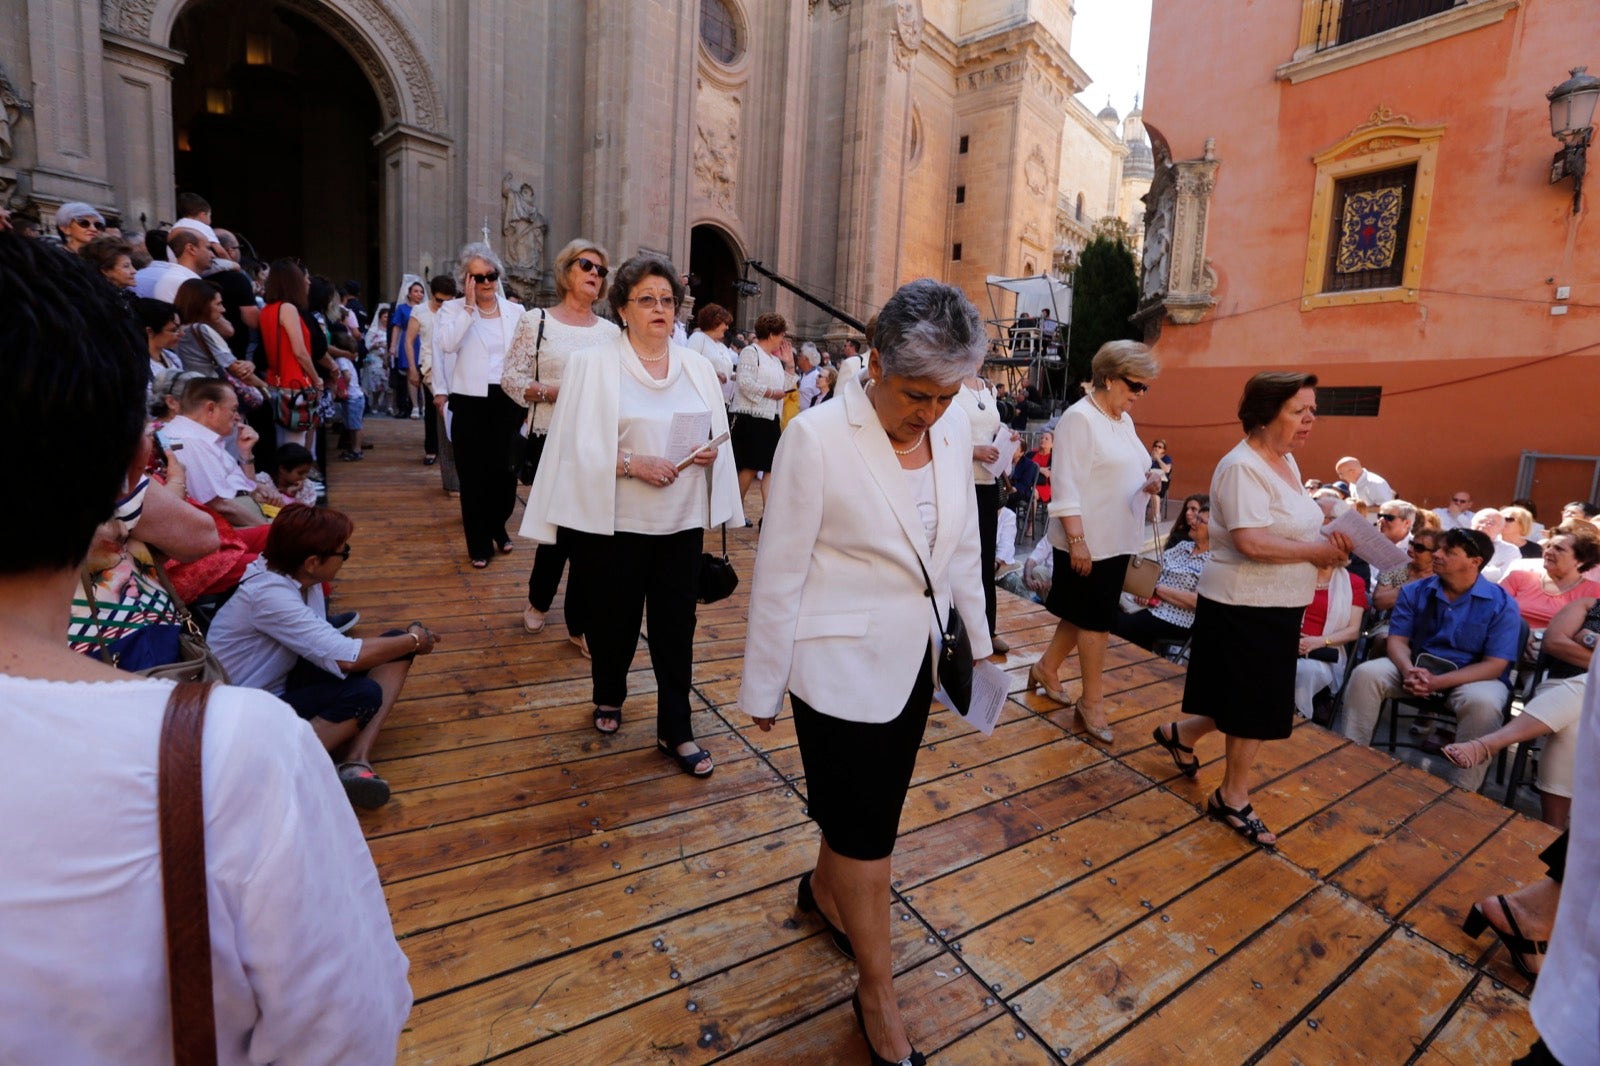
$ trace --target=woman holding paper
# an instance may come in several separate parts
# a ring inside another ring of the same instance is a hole
[[[1246,436],[1217,465],[1210,486],[1212,558],[1200,578],[1189,670],[1182,704],[1186,717],[1155,729],[1154,739],[1168,751],[1180,771],[1191,779],[1198,775],[1199,759],[1183,759],[1200,737],[1217,730],[1226,736],[1226,763],[1222,783],[1206,803],[1206,813],[1255,844],[1271,847],[1277,838],[1254,812],[1249,799],[1249,774],[1261,741],[1288,738],[1294,721],[1296,672],[1305,608],[1313,602],[1319,568],[1346,564],[1351,544],[1341,533],[1322,535],[1323,511],[1307,494],[1292,452],[1305,443],[1316,418],[1316,375],[1294,372],[1261,372],[1248,381],[1237,412]]]
[[[690,724],[689,690],[703,530],[743,518],[719,383],[709,363],[692,350],[671,344],[675,310],[684,294],[677,270],[659,258],[639,255],[617,269],[609,299],[625,330],[619,338],[569,355],[520,533],[543,544],[554,543],[558,526],[569,531],[573,573],[582,581],[587,601],[586,635],[591,655],[595,729],[608,734],[620,730],[627,675],[633,661],[644,612],[648,611],[651,661],[657,683],[657,746],[685,772],[703,778],[713,771],[712,757],[695,743]]]
[[[907,1037],[893,988],[890,940],[890,857],[935,689],[934,638],[953,602],[967,626],[975,659],[992,654],[987,629],[979,620],[984,607],[972,467],[973,447],[967,417],[948,408],[983,358],[987,341],[982,318],[960,290],[925,278],[902,287],[880,311],[866,373],[840,379],[841,402],[814,406],[793,420],[778,445],[763,532],[752,584],[740,704],[762,730],[770,730],[788,691],[805,774],[809,811],[823,835],[815,870],[801,878],[797,901],[803,911],[819,911],[837,946],[858,963],[857,1014],[876,1063],[924,1062]]]
[[[1075,705],[1076,720],[1091,737],[1108,744],[1115,739],[1102,705],[1104,660],[1110,631],[1120,612],[1119,600],[1130,557],[1142,547],[1149,498],[1159,490],[1160,480],[1134,427],[1130,411],[1161,368],[1148,346],[1131,340],[1104,343],[1092,361],[1092,390],[1063,414],[1056,428],[1064,446],[1053,452],[1048,537],[1055,550],[1054,577],[1046,607],[1060,619],[1048,650],[1030,670],[1029,684],[1050,698],[1073,707],[1074,703],[1060,687],[1060,667],[1075,649],[1079,654],[1083,688]]]
[[[973,443],[972,466],[977,504],[986,618],[992,646],[997,653],[1009,652],[1009,644],[996,635],[996,607],[995,582],[998,515],[1001,506],[1000,487],[991,466],[1001,458],[1001,443],[1008,448],[1007,465],[1016,448],[1016,438],[1008,428],[1006,437],[996,440],[1002,424],[995,394],[981,374],[964,379],[955,402],[968,417]]]

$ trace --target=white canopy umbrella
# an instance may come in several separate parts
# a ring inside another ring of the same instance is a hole
[[[990,275],[986,279],[988,286],[1016,293],[1019,297],[1018,310],[1034,313],[1049,308],[1054,320],[1064,324],[1070,322],[1072,295],[1072,287],[1062,280],[1046,275],[1012,278]]]

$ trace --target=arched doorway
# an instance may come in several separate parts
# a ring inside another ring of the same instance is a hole
[[[234,0],[199,0],[182,11],[173,27],[171,46],[188,56],[173,76],[174,177],[177,189],[198,192],[212,204],[215,223],[236,232],[261,259],[297,256],[312,270],[338,281],[360,280],[369,309],[388,296],[376,291],[380,269],[378,151],[372,140],[383,126],[383,114],[372,86],[345,46],[319,24],[277,3],[239,3]]]
[[[691,289],[697,309],[709,303],[719,304],[733,314],[736,325],[740,327],[737,284],[740,278],[742,263],[732,239],[721,228],[708,224],[700,224],[691,229],[689,271],[691,278]]]

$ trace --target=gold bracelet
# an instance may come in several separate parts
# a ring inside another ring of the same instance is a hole
[[[411,636],[414,642],[414,650],[420,650],[420,639],[413,628],[408,628],[406,631],[409,636]]]
[[[1074,545],[1086,542],[1086,535],[1074,535],[1068,534],[1066,539],[1069,548]]]

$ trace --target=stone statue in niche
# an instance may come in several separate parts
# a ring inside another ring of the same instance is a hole
[[[1146,222],[1141,284],[1141,294],[1144,299],[1158,298],[1166,293],[1168,283],[1174,216],[1176,201],[1175,190],[1169,177],[1166,181],[1158,180],[1157,185],[1145,199],[1150,211]]]
[[[14,158],[14,126],[24,112],[31,110],[31,106],[19,96],[2,66],[0,66],[0,162],[6,162]]]
[[[545,269],[545,248],[549,225],[548,220],[537,208],[535,191],[531,183],[515,181],[512,172],[505,172],[502,184],[503,211],[502,232],[508,273],[537,287]]]

